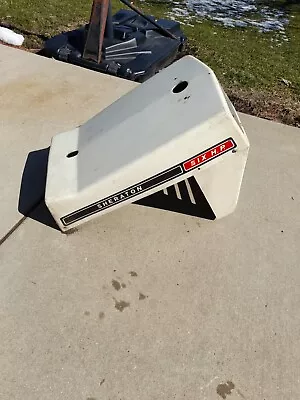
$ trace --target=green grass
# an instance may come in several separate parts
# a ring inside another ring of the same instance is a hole
[[[254,28],[228,28],[207,20],[200,22],[196,19],[189,22],[194,26],[182,25],[189,40],[188,51],[212,67],[226,90],[240,91],[244,93],[261,93],[271,99],[275,97],[280,99],[290,107],[300,99],[300,4],[292,0],[277,0],[273,1],[261,0],[263,4],[271,3],[285,8],[288,13],[294,15],[286,29],[286,34],[289,40],[288,42],[283,41],[279,33],[260,33]],[[0,21],[10,23],[21,30],[26,30],[48,37],[60,32],[86,23],[89,19],[92,0],[1,0],[0,11]],[[164,17],[169,10],[168,3],[159,3],[155,0],[150,0],[147,4],[137,1],[136,5],[140,7],[146,12],[159,17]],[[27,34],[25,43],[26,47],[37,47],[41,45],[41,39],[34,35]],[[113,0],[113,9],[122,8],[122,4],[117,0]],[[283,83],[282,78],[290,82],[288,86]]]
[[[292,83],[289,89],[290,93],[300,96],[300,72],[299,68],[300,50],[300,39],[294,35],[289,35],[290,39],[289,42],[282,42],[280,47],[271,41],[272,34],[258,34],[254,29],[228,28],[213,25],[207,21],[200,25],[196,25],[194,29],[199,34],[191,36],[190,45],[196,55],[211,66],[222,81],[229,88],[234,87],[272,91],[282,89],[282,77]],[[188,36],[193,28],[188,27],[186,31]]]
[[[51,35],[82,23],[86,22],[90,14],[91,4],[91,0],[81,0],[77,1],[73,0],[1,0],[0,11],[0,20],[11,24],[22,29],[50,37]],[[25,43],[28,47],[35,44],[36,39],[28,35]]]
[[[253,89],[275,93],[284,92],[293,96],[300,97],[300,3],[286,7],[288,14],[294,15],[286,29],[286,33],[289,41],[284,41],[281,35],[276,32],[270,33],[261,33],[255,28],[234,28],[226,27],[208,20],[204,20],[200,23],[196,20],[188,22],[194,26],[186,25],[182,27],[189,39],[189,46],[190,52],[209,65],[215,72],[223,84],[228,88]],[[156,15],[163,15],[168,10],[165,4],[163,12],[156,2],[152,2],[147,10],[154,11]],[[292,83],[288,88],[282,83],[282,77]],[[276,0],[278,6],[288,3],[287,0]],[[265,4],[270,2],[264,0],[260,2]]]

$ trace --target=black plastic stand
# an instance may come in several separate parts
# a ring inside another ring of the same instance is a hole
[[[121,10],[112,16],[110,0],[94,0],[91,16],[89,24],[76,30],[60,34],[46,41],[43,51],[44,55],[100,72],[106,73],[135,81],[142,82],[146,80],[174,61],[183,51],[186,40],[178,22],[162,19],[156,20],[153,16],[145,15],[126,0],[120,0],[132,10]]]

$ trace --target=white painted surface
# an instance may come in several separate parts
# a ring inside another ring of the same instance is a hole
[[[237,202],[249,147],[249,142],[232,105],[228,106],[226,98],[212,70],[198,60],[190,56],[186,56],[141,85],[81,126],[71,131],[55,136],[52,141],[49,157],[46,192],[46,203],[61,230],[67,230],[92,219],[175,184],[193,175],[200,185],[204,183],[206,199],[210,203],[217,218],[225,216],[234,210]],[[145,191],[138,184],[215,147],[216,156],[199,165],[200,171],[194,167],[185,172],[181,166],[182,174]],[[235,152],[219,150],[218,144],[223,143],[231,137],[236,145]],[[64,217],[72,214],[74,218],[70,224],[64,224]],[[185,82],[187,86],[178,93],[174,88]],[[102,206],[104,198],[113,203],[107,207]],[[130,192],[127,198],[127,189],[133,187]],[[123,191],[126,195],[115,196]]]

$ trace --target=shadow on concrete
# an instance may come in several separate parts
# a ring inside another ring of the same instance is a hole
[[[47,167],[49,152],[49,148],[33,151],[28,154],[23,173],[22,178],[19,198],[18,211],[25,216],[37,221],[54,229],[59,230],[57,225],[50,213],[44,201],[45,194]]]
[[[171,211],[210,220],[214,220],[215,216],[200,187],[194,177],[190,177],[185,181],[178,183],[177,193],[175,187],[176,186],[171,186],[165,191],[160,191],[138,201],[135,204]],[[188,189],[188,185],[193,197],[192,199]]]

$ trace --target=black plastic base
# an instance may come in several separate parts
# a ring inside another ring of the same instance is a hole
[[[170,32],[179,39],[177,40],[162,35],[156,27],[134,12],[127,10],[121,10],[113,16],[113,38],[104,38],[102,60],[100,64],[93,61],[82,58],[88,26],[68,32],[60,34],[46,41],[42,52],[45,56],[78,65],[82,67],[117,76],[127,79],[139,82],[143,82],[174,61],[180,54],[183,51],[186,38],[180,29],[180,24],[174,21],[162,19],[155,21]]]

